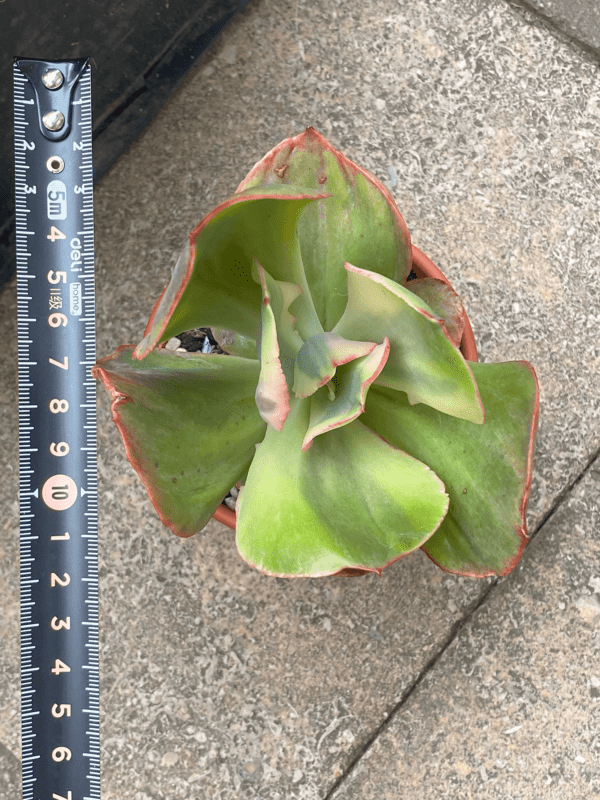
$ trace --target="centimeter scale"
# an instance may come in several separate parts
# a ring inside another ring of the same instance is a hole
[[[97,526],[96,391],[90,368],[95,362],[95,334],[91,69],[87,59],[53,62],[15,57],[13,68],[14,94],[19,390],[22,771],[24,800],[97,800],[100,796]]]

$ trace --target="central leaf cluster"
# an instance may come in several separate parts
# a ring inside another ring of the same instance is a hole
[[[357,418],[364,410],[366,390],[383,368],[389,353],[389,342],[386,337],[379,347],[376,342],[347,339],[335,331],[325,332],[315,311],[310,292],[302,273],[297,274],[303,284],[274,280],[255,258],[253,266],[253,277],[262,288],[261,322],[258,340],[258,347],[261,369],[255,396],[258,409],[265,422],[278,431],[282,429],[290,410],[290,390],[299,401],[311,397],[309,426],[302,445],[302,451],[309,448],[315,436],[346,424]],[[336,376],[336,392],[331,381]],[[327,387],[327,393],[317,391],[323,387]],[[337,375],[338,368],[346,366]],[[301,335],[298,328],[306,335]]]
[[[311,397],[308,427],[301,450],[307,450],[316,436],[350,423],[364,412],[367,389],[373,383],[406,392],[411,404],[423,402],[445,413],[480,424],[484,421],[484,412],[474,379],[458,348],[449,338],[442,321],[423,300],[389,278],[345,263],[348,285],[348,300],[344,313],[332,331],[325,331],[317,315],[304,272],[299,246],[289,269],[295,281],[276,280],[254,257],[251,276],[261,287],[262,295],[260,328],[257,340],[261,369],[255,397],[263,421],[280,432],[290,411],[290,391],[298,401]]]

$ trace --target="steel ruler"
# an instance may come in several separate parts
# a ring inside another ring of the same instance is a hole
[[[87,59],[54,62],[16,57],[13,64],[19,392],[21,651],[22,772],[24,800],[96,800],[100,795],[97,524],[96,391],[90,369],[95,360],[94,244],[91,91],[91,68]]]

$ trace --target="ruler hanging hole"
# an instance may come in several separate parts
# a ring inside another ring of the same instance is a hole
[[[58,156],[52,156],[47,160],[46,165],[48,170],[53,173],[59,173],[63,171],[65,165],[63,159]]]

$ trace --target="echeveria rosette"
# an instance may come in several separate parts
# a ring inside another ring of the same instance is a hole
[[[444,570],[471,575],[505,574],[516,564],[526,540],[525,509],[529,491],[539,392],[534,370],[528,363],[482,364],[466,362],[459,349],[465,318],[460,298],[446,285],[431,278],[409,282],[411,239],[392,198],[378,181],[334,149],[310,127],[304,133],[281,143],[255,166],[236,192],[202,220],[154,309],[140,345],[122,347],[93,369],[113,394],[113,416],[124,439],[128,457],[140,475],[161,518],[177,535],[187,536],[202,529],[232,484],[244,481],[236,509],[236,542],[243,559],[266,574],[288,577],[376,573],[419,546]],[[203,325],[220,332],[231,356],[170,353],[160,344],[173,335]]]

